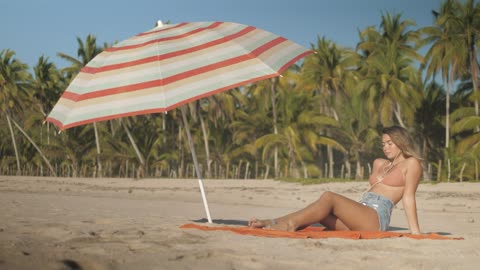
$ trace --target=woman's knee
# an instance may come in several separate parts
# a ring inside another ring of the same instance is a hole
[[[334,198],[336,194],[333,192],[329,191],[326,191],[320,196],[320,200],[329,201],[333,200],[333,198]]]

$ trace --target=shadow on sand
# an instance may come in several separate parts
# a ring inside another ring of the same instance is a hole
[[[220,219],[214,219],[212,220],[213,224],[230,225],[248,226],[248,221],[244,220],[238,220]],[[204,218],[203,219],[193,220],[192,221],[192,222],[199,223],[208,223],[208,220]]]

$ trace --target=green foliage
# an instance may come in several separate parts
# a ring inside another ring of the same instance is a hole
[[[336,182],[340,183],[355,182],[364,182],[367,180],[358,180],[342,178],[300,178],[302,179],[296,178],[279,178],[274,180],[276,180],[276,181],[293,183],[297,183],[303,185],[309,185],[322,184]]]
[[[431,179],[436,179],[437,169],[442,161],[441,180],[445,181],[448,176],[446,163],[450,160],[450,181],[478,181],[480,150],[480,121],[478,109],[478,46],[480,5],[471,0],[462,1],[445,0],[437,8],[432,26],[418,29],[413,21],[403,19],[400,14],[382,13],[378,27],[371,26],[359,31],[359,42],[354,50],[342,47],[324,37],[318,37],[312,48],[317,53],[307,56],[299,66],[292,66],[280,78],[264,80],[209,97],[188,105],[189,120],[196,150],[202,169],[209,178],[274,178],[283,181],[311,184],[330,182],[363,181],[374,158],[383,155],[379,145],[381,127],[394,124],[406,126],[413,135],[426,162],[433,168]],[[97,123],[95,132],[93,125],[72,128],[60,133],[49,123],[41,124],[68,84],[82,67],[109,45],[97,46],[95,36],[89,34],[84,40],[77,38],[78,48],[76,56],[57,54],[71,64],[59,70],[46,56],[41,56],[30,74],[27,66],[16,58],[13,50],[0,50],[0,173],[16,173],[17,167],[21,167],[25,174],[49,174],[41,155],[21,134],[18,129],[10,129],[7,120],[15,120],[40,147],[59,175],[66,176],[94,176],[102,174],[113,177],[190,177],[192,173],[192,162],[183,124],[178,109],[168,113],[131,117],[120,120],[114,120]],[[420,55],[420,46],[428,47],[425,55]],[[449,148],[445,148],[446,137],[451,141]]]

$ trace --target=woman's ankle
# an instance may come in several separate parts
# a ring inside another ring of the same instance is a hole
[[[293,231],[291,232],[297,231],[299,227],[293,220],[289,219],[287,222],[287,231]]]

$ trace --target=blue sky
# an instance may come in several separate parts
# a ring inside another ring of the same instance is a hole
[[[59,51],[76,57],[77,44],[76,37],[83,39],[89,34],[95,35],[99,45],[119,41],[152,28],[157,20],[169,21],[175,23],[194,21],[229,21],[252,25],[285,37],[307,47],[316,42],[318,36],[327,38],[344,47],[354,47],[358,41],[358,31],[372,25],[379,26],[382,13],[401,13],[403,19],[414,19],[419,27],[433,24],[431,9],[438,9],[443,0],[235,0],[117,0],[113,1],[95,0],[70,1],[66,0],[0,0],[0,50],[8,48],[14,50],[18,59],[32,66],[36,64],[40,56],[46,56],[60,68],[68,65],[56,55]]]

